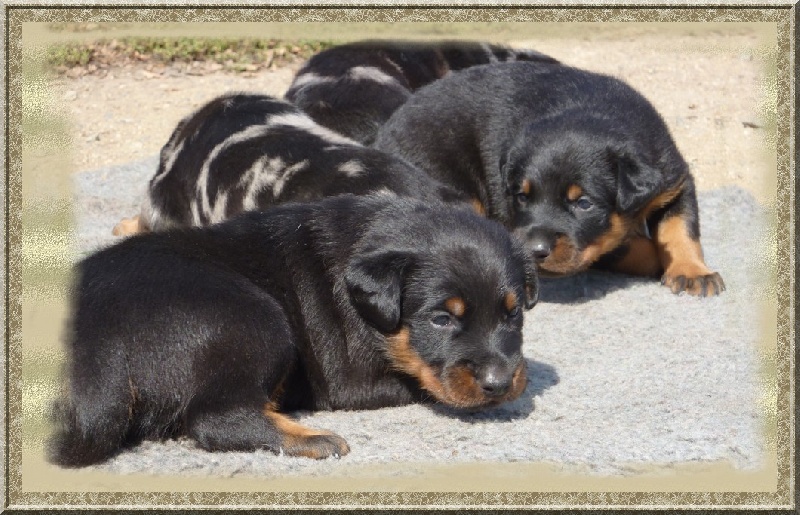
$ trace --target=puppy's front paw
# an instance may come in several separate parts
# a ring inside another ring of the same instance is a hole
[[[286,455],[293,456],[299,456],[317,459],[322,459],[330,457],[341,457],[349,453],[350,449],[346,441],[341,437],[332,433],[321,433],[300,436],[298,435],[292,435],[285,439],[281,448]]]
[[[663,276],[661,282],[670,289],[673,293],[678,294],[684,292],[694,296],[707,296],[718,295],[725,290],[725,286],[720,274],[706,269],[698,271],[678,270],[673,269],[667,271]]]

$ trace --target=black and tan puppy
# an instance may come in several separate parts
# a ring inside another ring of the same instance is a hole
[[[542,274],[555,275],[573,274],[595,265],[630,274],[659,277],[672,291],[704,296],[718,294],[725,288],[721,277],[706,266],[701,247],[695,186],[689,170],[659,114],[644,97],[618,79],[565,66],[520,62],[480,66],[457,72],[418,91],[382,128],[373,147],[397,154],[428,171],[433,177],[479,200],[490,217],[507,225],[536,257]]]
[[[287,204],[203,228],[176,229],[132,236],[81,261],[67,346],[69,384],[56,410],[59,426],[50,443],[50,461],[69,467],[96,463],[141,440],[187,435],[208,451],[265,449],[290,455],[320,458],[348,453],[346,441],[329,432],[305,428],[284,414],[292,410],[368,409],[431,400],[457,407],[481,408],[517,398],[526,386],[526,365],[521,352],[523,311],[537,302],[537,278],[521,247],[500,224],[463,209],[384,194],[369,196],[344,195],[306,204]]]
[[[307,201],[344,193],[364,194],[382,190],[426,200],[457,201],[466,197],[443,185],[400,158],[364,146],[319,125],[290,103],[264,95],[243,93],[230,93],[214,99],[181,121],[162,150],[158,169],[150,181],[140,215],[123,221],[115,227],[114,234],[120,235],[179,226],[201,226],[219,222],[243,211],[258,210],[289,201]]]
[[[553,58],[532,50],[523,50],[480,42],[460,41],[391,41],[371,40],[340,45],[314,55],[298,72],[284,97],[305,111],[318,123],[364,144],[370,144],[381,124],[419,88],[440,78],[452,71],[493,62],[523,60],[528,61],[557,62]]]

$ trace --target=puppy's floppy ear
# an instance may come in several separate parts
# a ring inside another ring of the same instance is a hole
[[[350,262],[346,270],[344,279],[352,303],[361,317],[382,332],[387,333],[396,330],[400,322],[401,308],[401,295],[404,275],[411,256],[395,251],[375,251],[363,255],[357,256]]]
[[[525,262],[525,283],[524,288],[525,296],[524,309],[529,310],[537,304],[539,299],[539,274],[533,259],[527,259]]]
[[[612,157],[611,161],[617,175],[617,208],[623,214],[632,214],[643,208],[654,196],[660,189],[662,182],[662,173],[657,169],[647,164],[642,157],[640,152],[627,146],[619,146],[611,150]]]

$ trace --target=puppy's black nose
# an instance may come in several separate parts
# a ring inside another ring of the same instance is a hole
[[[532,243],[531,248],[533,256],[538,260],[544,260],[550,255],[552,250],[550,245],[547,241],[541,240],[537,240]]]
[[[485,395],[489,397],[499,397],[507,393],[511,387],[513,372],[511,372],[505,367],[498,365],[488,365],[479,372],[476,378]]]
[[[536,260],[541,261],[551,255],[555,244],[556,236],[548,231],[540,229],[533,229],[527,234],[528,246],[533,256]]]

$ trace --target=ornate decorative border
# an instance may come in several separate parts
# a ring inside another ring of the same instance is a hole
[[[437,507],[442,508],[614,506],[621,507],[729,507],[788,508],[794,503],[794,322],[794,183],[795,155],[793,67],[796,8],[789,4],[720,7],[644,6],[551,7],[543,5],[509,5],[499,8],[470,5],[363,6],[340,4],[293,6],[277,4],[270,6],[227,5],[211,6],[173,6],[150,3],[136,7],[90,6],[67,3],[56,5],[14,3],[5,5],[2,13],[5,32],[6,138],[6,213],[6,362],[6,452],[4,482],[7,508],[44,507],[99,507],[128,506],[195,507],[226,506],[291,508],[310,507]],[[23,492],[21,477],[21,424],[17,415],[21,401],[21,278],[22,146],[21,101],[22,23],[31,22],[238,22],[290,21],[295,22],[396,22],[405,21],[470,22],[499,20],[525,22],[763,22],[776,25],[778,36],[777,73],[777,255],[778,340],[777,371],[777,421],[778,489],[776,493],[696,492],[570,492],[454,493],[414,492],[333,493],[315,492],[245,492],[241,493],[103,492],[68,493],[58,492]]]

